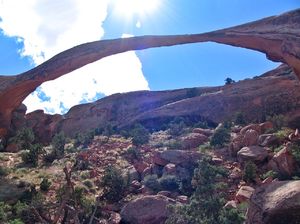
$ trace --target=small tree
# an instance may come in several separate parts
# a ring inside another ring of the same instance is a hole
[[[245,180],[247,182],[253,182],[255,180],[257,167],[256,166],[252,161],[248,161],[245,165],[243,172],[243,180]]]
[[[212,136],[211,138],[210,145],[213,146],[218,146],[222,147],[223,146],[230,141],[230,134],[229,130],[223,127],[219,127],[221,128],[218,128]]]
[[[42,182],[40,184],[40,190],[47,192],[49,189],[51,185],[51,181],[47,178],[43,178]]]
[[[236,82],[232,79],[228,77],[225,79],[225,85],[228,85],[234,83]]]
[[[52,140],[51,144],[53,148],[53,152],[55,155],[55,157],[60,157],[64,155],[64,148],[66,141],[66,140],[65,136],[63,132],[61,132],[57,134],[56,133]]]
[[[238,125],[245,125],[246,123],[246,121],[243,113],[242,112],[238,112],[235,114],[235,118],[234,123]]]
[[[120,170],[113,166],[108,166],[105,170],[102,178],[100,184],[100,188],[101,186],[103,190],[103,194],[102,197],[106,200],[110,202],[116,202],[120,200],[124,194],[127,187],[127,184],[122,175]]]
[[[16,132],[16,134],[10,141],[14,142],[15,143],[22,149],[29,149],[33,142],[34,142],[35,138],[34,134],[32,130],[33,129],[28,128],[24,128],[20,130]]]
[[[132,138],[132,143],[137,146],[140,145],[147,143],[148,143],[150,135],[148,130],[140,124],[136,124],[132,130],[130,131],[130,135]]]
[[[40,152],[41,154],[42,149],[42,145],[39,144],[29,145],[29,151],[23,153],[22,155],[22,159],[25,164],[29,164],[35,167],[38,165],[38,159]]]

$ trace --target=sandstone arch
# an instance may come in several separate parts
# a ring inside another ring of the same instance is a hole
[[[28,71],[15,76],[5,77],[0,77],[0,136],[5,135],[10,126],[12,112],[21,104],[24,99],[40,85],[46,81],[52,80],[79,68],[85,65],[101,59],[101,58],[115,54],[132,50],[140,50],[149,48],[210,41],[240,47],[251,49],[265,53],[270,60],[283,62],[293,68],[298,78],[300,78],[300,9],[299,9],[277,16],[273,16],[253,22],[238,26],[211,32],[200,34],[184,35],[162,36],[145,36],[122,39],[95,41],[77,46],[58,54],[49,60],[38,66]]]

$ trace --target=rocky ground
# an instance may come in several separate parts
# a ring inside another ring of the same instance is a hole
[[[121,199],[113,203],[101,201],[102,218],[97,223],[120,223],[121,219],[127,223],[164,223],[169,213],[166,205],[173,204],[188,204],[190,194],[186,193],[177,186],[163,185],[165,179],[174,177],[181,183],[185,180],[191,181],[198,160],[207,154],[211,156],[213,165],[225,168],[229,174],[225,181],[228,186],[225,191],[227,200],[226,207],[237,208],[245,213],[247,223],[287,223],[273,220],[284,220],[289,216],[289,223],[299,223],[299,212],[300,182],[296,180],[299,173],[299,159],[300,149],[295,147],[299,138],[298,131],[286,128],[275,132],[274,125],[270,122],[258,124],[251,124],[244,126],[235,126],[231,128],[230,136],[230,142],[222,147],[212,147],[209,143],[212,137],[219,127],[212,129],[185,127],[179,135],[172,135],[169,130],[155,132],[151,134],[149,142],[135,147],[130,138],[125,138],[120,135],[113,135],[109,137],[100,135],[94,137],[91,143],[84,147],[75,148],[73,140],[66,144],[64,157],[53,161],[51,164],[45,164],[41,158],[37,167],[25,166],[21,159],[21,152],[12,153],[4,152],[0,154],[0,168],[7,170],[6,175],[2,174],[0,186],[0,200],[12,204],[16,203],[28,189],[34,186],[38,192],[40,184],[44,178],[48,178],[52,184],[47,192],[42,192],[46,200],[53,203],[57,201],[57,191],[65,182],[65,174],[63,168],[68,164],[73,167],[72,176],[72,186],[82,187],[86,197],[95,202],[104,191],[99,182],[108,166],[114,166],[122,171],[122,176],[128,180],[128,187]],[[246,176],[247,165],[249,161],[255,166],[255,170]],[[160,188],[153,184],[153,181],[161,184]]]

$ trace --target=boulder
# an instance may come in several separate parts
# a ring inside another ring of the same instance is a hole
[[[245,146],[250,146],[257,145],[257,143],[259,135],[257,131],[252,129],[248,129],[245,133],[243,137],[243,140],[242,145]]]
[[[130,182],[134,181],[137,180],[135,181],[140,181],[140,175],[135,168],[136,167],[131,166],[133,167],[128,168],[128,170],[124,172],[123,176],[127,177],[128,174],[129,180]]]
[[[269,168],[277,172],[283,176],[287,176],[290,177],[295,173],[297,168],[297,164],[293,156],[290,152],[287,147],[285,147],[278,152],[277,152],[269,162],[268,165]]]
[[[168,163],[172,163],[176,165],[183,164],[188,164],[197,162],[201,157],[201,155],[199,152],[193,151],[175,150],[166,150],[159,153],[159,158],[162,160],[167,162],[167,163],[163,165],[167,165]]]
[[[145,169],[149,167],[149,164],[143,161],[141,161],[135,160],[133,164],[133,165],[137,172],[141,174]]]
[[[259,136],[258,141],[258,145],[263,146],[263,147],[275,145],[279,143],[279,139],[277,138],[275,134],[263,134]]]
[[[10,145],[9,143],[5,149],[6,152],[9,152],[14,153],[19,151],[19,149],[18,145],[14,143],[10,143]]]
[[[187,204],[189,201],[188,197],[184,195],[180,195],[176,197],[176,201],[180,202],[182,204]]]
[[[267,185],[263,185],[256,189],[252,196],[250,200],[250,204],[246,216],[246,224],[288,224],[298,224],[300,219],[300,181],[276,181],[278,182],[273,182]]]
[[[203,144],[208,141],[208,137],[206,135],[198,133],[191,133],[181,138],[181,143],[183,148],[185,149],[189,149],[198,147],[199,145]]]
[[[238,151],[243,147],[243,135],[242,135],[239,134],[235,136],[230,143],[228,148],[230,155],[235,156],[236,156]]]
[[[237,202],[234,200],[230,200],[232,201],[228,201],[224,206],[224,208],[236,209],[237,207]]]
[[[258,163],[264,161],[268,156],[268,152],[265,148],[258,146],[250,146],[248,147],[243,147],[239,152],[238,150],[237,156],[239,161],[242,162],[246,161],[250,161]]]
[[[117,224],[121,223],[121,217],[119,213],[113,212],[110,214],[110,217],[108,221],[108,224]]]
[[[261,129],[261,132],[264,133],[268,130],[273,128],[274,127],[272,122],[268,121],[265,122],[260,124],[259,125]]]
[[[163,174],[166,175],[170,175],[176,173],[176,165],[172,163],[170,163],[166,165],[163,170]]]
[[[253,188],[249,186],[242,186],[238,191],[235,196],[235,199],[240,203],[245,202],[249,200],[251,196],[254,191],[254,188]]]
[[[194,128],[192,132],[194,133],[198,133],[204,135],[208,137],[212,135],[214,132],[213,130],[209,129],[198,128]]]
[[[169,213],[167,207],[168,204],[174,204],[175,200],[169,198],[162,195],[151,195],[147,196],[143,196],[128,203],[122,208],[121,213],[122,223],[139,224],[161,224],[165,223],[165,222],[168,217]]]
[[[245,135],[245,133],[249,130],[253,130],[258,131],[256,132],[260,134],[261,132],[261,128],[259,124],[250,124],[246,126],[241,129],[240,132],[241,135]]]

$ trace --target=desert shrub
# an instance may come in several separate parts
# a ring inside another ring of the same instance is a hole
[[[94,187],[94,183],[90,180],[85,180],[84,182],[83,180],[83,185],[84,185],[90,189]]]
[[[25,223],[21,220],[19,219],[14,219],[10,221],[9,220],[8,224],[23,224]]]
[[[106,200],[110,202],[116,202],[120,200],[123,196],[127,188],[127,184],[122,175],[121,171],[115,167],[113,166],[108,166],[105,170],[102,178],[100,181],[100,186],[103,190],[103,194],[102,197]]]
[[[227,77],[224,81],[225,81],[225,85],[227,85],[235,83],[235,81],[231,78]]]
[[[130,135],[132,138],[132,143],[137,146],[148,143],[150,135],[148,130],[140,124],[136,124],[132,130],[130,131]]]
[[[191,98],[196,96],[199,95],[198,89],[196,88],[191,88],[186,91],[186,96],[187,98]]]
[[[205,129],[209,128],[209,126],[207,122],[208,121],[200,121],[196,123],[192,126],[195,128],[201,128]]]
[[[2,176],[6,176],[10,173],[10,169],[5,167],[0,166],[0,178]]]
[[[29,149],[33,142],[34,142],[35,138],[34,134],[32,130],[33,129],[28,128],[24,128],[22,129],[17,131],[16,135],[12,138],[11,137],[10,142],[13,142],[17,144],[21,149]]]
[[[298,139],[298,142],[293,143],[290,147],[291,148],[289,148],[292,154],[299,166],[300,166],[300,143]]]
[[[159,178],[158,182],[160,186],[160,187],[162,190],[171,191],[177,191],[179,188],[179,183],[178,178],[174,175],[164,175],[160,178]]]
[[[145,176],[145,177],[143,181],[143,183],[146,187],[150,189],[154,192],[156,192],[160,191],[161,187],[159,182],[158,180],[158,176],[156,175],[149,175]]]
[[[168,128],[169,128],[168,133],[173,136],[178,136],[182,134],[183,134],[184,130],[184,129],[186,126],[184,119],[180,117],[176,117],[174,120],[169,123]]]
[[[64,149],[66,141],[66,140],[65,136],[63,132],[61,132],[59,133],[54,135],[54,137],[52,139],[51,146],[52,144],[53,152],[56,156],[56,157],[60,157],[64,155]]]
[[[234,123],[238,125],[244,125],[246,124],[246,120],[244,114],[241,112],[237,112],[235,115],[234,119]]]
[[[195,190],[188,204],[184,205],[174,205],[170,206],[170,215],[165,224],[178,224],[182,223],[197,224],[221,224],[234,223],[238,224],[243,222],[244,219],[240,213],[236,216],[235,212],[231,212],[225,211],[223,207],[225,202],[222,191],[223,187],[224,186],[219,183],[220,177],[225,177],[227,174],[224,169],[222,169],[211,164],[212,162],[211,157],[204,157],[199,161],[198,168],[195,169],[192,183],[195,188]]]
[[[270,170],[260,176],[261,179],[263,180],[269,177],[272,177],[274,179],[278,177],[278,173],[272,170]]]
[[[230,141],[230,133],[229,129],[223,127],[219,127],[214,133],[211,138],[210,143],[211,146],[217,146],[221,147],[223,146]]]
[[[245,164],[243,172],[243,180],[245,180],[247,182],[253,182],[255,180],[256,176],[256,172],[257,168],[255,164],[251,161],[249,161]]]
[[[289,135],[293,132],[291,129],[287,128],[282,128],[284,129],[278,130],[279,131],[275,132],[275,135],[280,142],[282,142],[287,139]]]
[[[9,216],[8,218],[8,214],[11,209],[11,207],[7,204],[3,202],[0,202],[0,222],[4,223],[4,222],[8,220]]]
[[[137,149],[139,148],[137,148],[133,146],[134,147],[129,147],[124,153],[124,157],[127,158],[127,159],[132,161],[133,160],[137,160],[141,159],[141,154],[139,150]]]
[[[47,192],[49,189],[51,185],[51,181],[47,178],[43,178],[42,182],[40,184],[40,190]]]
[[[279,130],[280,130],[287,125],[286,119],[285,119],[284,115],[280,114],[278,115],[276,115],[268,116],[266,120],[267,120],[271,122],[272,122],[273,126],[274,129],[278,131]]]
[[[89,131],[91,132],[82,133],[80,132],[76,133],[75,138],[74,146],[77,147],[81,145],[84,147],[87,147],[92,141],[94,137],[94,131]]]
[[[220,223],[223,224],[239,224],[244,223],[245,217],[243,213],[239,210],[234,208],[223,208],[220,215]]]
[[[38,159],[40,152],[41,154],[42,149],[42,145],[38,144],[33,144],[35,145],[30,145],[29,150],[25,152],[22,153],[21,158],[22,156],[22,161],[26,164],[34,166],[34,167],[38,165]]]

